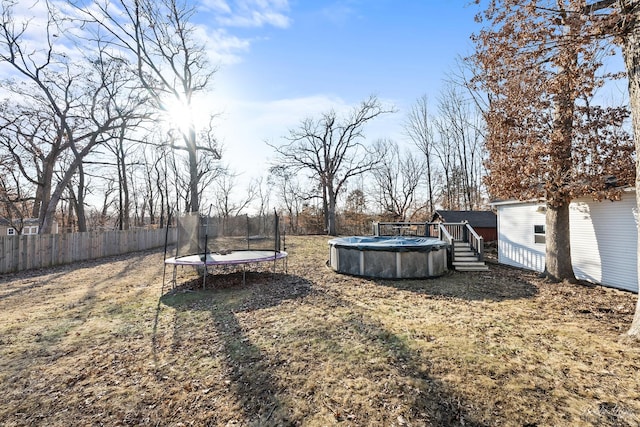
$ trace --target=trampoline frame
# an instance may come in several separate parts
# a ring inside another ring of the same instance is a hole
[[[206,280],[208,273],[208,267],[225,266],[243,266],[243,286],[246,282],[246,266],[249,264],[255,264],[267,262],[274,262],[273,271],[275,272],[277,260],[282,260],[284,265],[288,253],[284,251],[262,250],[238,250],[222,254],[209,252],[205,254],[198,254],[167,258],[164,265],[173,265],[172,284],[175,289],[177,274],[177,267],[181,266],[204,267],[203,282],[203,289],[206,289]]]

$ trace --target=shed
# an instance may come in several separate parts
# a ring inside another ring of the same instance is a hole
[[[496,215],[493,211],[449,210],[436,210],[432,217],[431,222],[457,223],[468,222],[471,227],[481,236],[482,236],[485,242],[489,242],[497,240],[497,219]]]
[[[623,192],[621,201],[595,201],[589,198],[579,198],[570,203],[570,225],[571,255],[575,275],[578,279],[638,293],[637,251],[638,239],[635,190],[629,188]],[[491,204],[497,209],[498,227],[498,259],[500,263],[542,272],[545,266],[545,217],[546,207],[543,201],[502,201]]]
[[[0,218],[0,236],[11,236],[19,234],[25,235],[38,234],[39,230],[39,220],[35,218],[15,219],[11,220],[1,217]],[[52,227],[52,234],[58,234],[57,222],[54,220]]]

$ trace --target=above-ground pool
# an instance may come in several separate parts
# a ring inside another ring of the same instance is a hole
[[[369,277],[394,279],[407,278],[424,278],[440,276],[447,271],[447,254],[448,244],[438,239],[427,237],[379,236],[354,236],[333,239],[328,241],[330,249],[329,264],[333,270],[342,273]]]

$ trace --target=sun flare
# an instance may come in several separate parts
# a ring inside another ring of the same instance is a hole
[[[170,129],[178,130],[183,133],[186,133],[191,127],[196,125],[196,121],[193,112],[193,106],[183,100],[172,97],[163,103],[163,123]]]

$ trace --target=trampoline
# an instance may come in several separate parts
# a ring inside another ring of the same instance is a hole
[[[178,267],[194,267],[203,275],[203,288],[205,288],[209,267],[242,267],[243,277],[243,285],[246,281],[246,270],[248,265],[273,262],[273,272],[276,268],[276,262],[282,260],[285,271],[288,253],[280,248],[284,246],[284,233],[281,234],[278,214],[274,212],[273,216],[267,220],[253,221],[247,216],[234,223],[227,223],[221,224],[209,215],[203,216],[196,214],[189,214],[178,218],[177,223],[178,235],[175,256],[164,259],[164,265],[173,267],[173,276],[172,281],[174,288],[176,283],[176,271]]]

